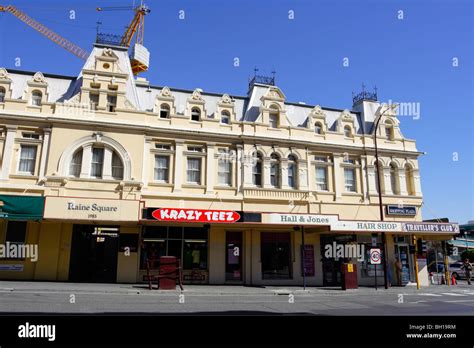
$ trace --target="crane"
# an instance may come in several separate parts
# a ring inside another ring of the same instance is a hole
[[[149,62],[149,51],[143,46],[144,36],[144,17],[152,11],[147,6],[142,3],[140,6],[134,7],[97,7],[96,11],[111,11],[130,10],[134,10],[135,14],[122,37],[121,38],[120,45],[129,48],[136,32],[137,33],[134,47],[130,58],[132,70],[135,76],[136,75],[141,72],[148,70]]]
[[[131,54],[130,59],[132,70],[134,75],[147,70],[149,65],[149,51],[143,46],[144,32],[144,16],[152,11],[143,3],[137,7],[113,7],[97,8],[97,11],[122,10],[135,10],[135,15],[127,28],[118,45],[129,48],[136,32],[136,41]],[[0,6],[0,12],[9,12],[22,21],[71,53],[86,61],[90,53],[46,27],[12,5],[4,6]]]
[[[88,52],[46,27],[13,6],[9,5],[5,7],[0,5],[0,12],[9,12],[25,23],[45,36],[57,44],[78,57],[84,60],[88,58],[89,54]]]

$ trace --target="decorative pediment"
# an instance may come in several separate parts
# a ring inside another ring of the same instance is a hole
[[[263,97],[261,98],[266,99],[267,99],[279,101],[283,101],[287,98],[286,97],[281,90],[277,87],[269,87],[267,91]]]
[[[47,83],[44,76],[41,72],[36,72],[32,78],[32,79],[28,81],[29,84],[40,85],[47,85]]]
[[[169,87],[166,86],[161,89],[163,90],[161,90],[159,95],[162,97],[172,97],[171,91]]]
[[[317,117],[321,118],[326,116],[324,112],[320,106],[321,105],[317,105],[311,110],[310,115],[313,117]]]
[[[219,102],[220,104],[233,105],[233,101],[229,95],[228,94],[224,94],[221,98]]]
[[[348,109],[344,109],[341,114],[340,116],[341,120],[351,122],[353,122],[354,118],[353,116]]]
[[[104,48],[101,55],[104,57],[110,57],[117,58],[117,57],[113,51],[112,49],[108,48]]]
[[[0,68],[0,80],[9,80],[9,81],[11,80],[9,76],[8,72],[5,68],[1,67],[3,68]]]
[[[190,98],[193,101],[203,101],[202,95],[201,94],[201,90],[199,89],[195,89],[192,94]]]

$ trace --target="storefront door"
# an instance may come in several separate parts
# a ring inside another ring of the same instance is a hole
[[[343,262],[348,261],[348,259],[339,258],[333,257],[325,257],[326,244],[327,245],[333,246],[333,243],[344,245],[355,241],[355,237],[352,235],[323,235],[320,237],[321,245],[321,255],[323,255],[322,261],[323,275],[323,286],[342,286],[342,275],[341,270]]]
[[[400,260],[401,268],[401,272],[397,271],[401,274],[397,274],[399,285],[403,286],[409,283],[410,281],[410,273],[411,266],[409,250],[409,246],[404,244],[399,244],[396,246],[398,258],[399,262]]]
[[[119,229],[115,227],[101,227],[90,225],[74,225],[73,230],[69,276],[69,280],[73,282],[90,282],[105,283],[116,282],[117,270],[117,261],[119,242]]]
[[[242,282],[242,232],[226,232],[226,271],[225,277],[226,281],[235,282]]]

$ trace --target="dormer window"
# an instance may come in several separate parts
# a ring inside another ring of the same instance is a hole
[[[394,137],[393,126],[392,122],[390,120],[386,120],[385,125],[385,136],[387,140],[393,140]]]
[[[269,107],[271,110],[269,116],[269,122],[270,128],[278,128],[279,114],[279,110],[277,106],[273,105]]]
[[[0,103],[4,103],[5,99],[6,91],[4,87],[0,87]]]
[[[115,112],[117,104],[117,96],[115,95],[107,95],[107,111],[110,112]]]
[[[317,134],[321,135],[322,133],[322,124],[320,122],[316,122],[315,125],[315,134]]]
[[[230,113],[227,111],[223,111],[221,114],[221,123],[224,124],[229,124],[230,122]]]
[[[201,119],[201,110],[199,108],[195,107],[191,109],[191,120],[194,121],[200,121]]]
[[[36,106],[41,106],[42,102],[42,93],[39,91],[36,90],[32,92],[31,99],[31,105]]]
[[[165,119],[171,118],[170,117],[170,108],[168,104],[163,103],[160,107],[160,118]]]
[[[352,137],[352,131],[350,126],[345,126],[344,129],[344,136],[348,138]]]
[[[90,96],[90,106],[91,110],[97,110],[99,103],[99,94],[97,93],[91,93]]]

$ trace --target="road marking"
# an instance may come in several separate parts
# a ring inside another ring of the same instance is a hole
[[[441,302],[450,303],[454,303],[469,302],[474,302],[474,300],[453,300],[449,301],[443,301]]]
[[[429,293],[421,293],[417,295],[424,296],[430,296],[437,297],[441,297],[443,296],[439,294]]]
[[[454,296],[461,296],[463,297],[468,295],[457,293],[442,293],[443,295]]]

